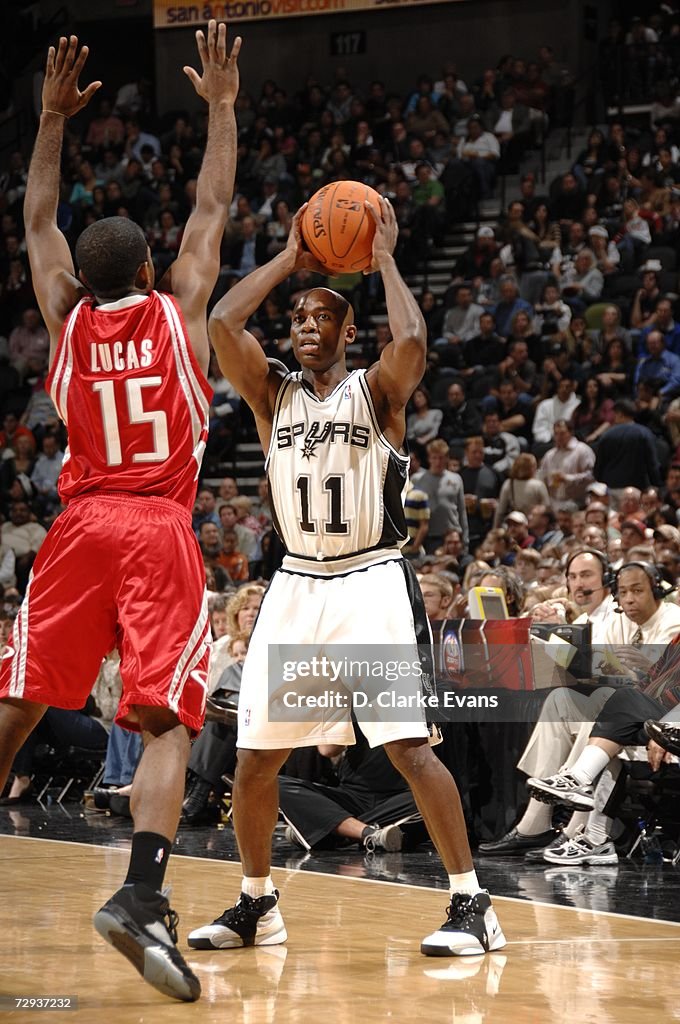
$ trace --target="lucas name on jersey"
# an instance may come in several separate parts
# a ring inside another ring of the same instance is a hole
[[[90,365],[92,373],[130,370],[149,367],[153,361],[153,340],[148,338],[136,343],[133,339],[126,342],[118,341],[111,343],[90,343]]]
[[[308,458],[315,454],[314,450],[317,445],[341,443],[368,450],[370,437],[370,428],[364,425],[342,421],[326,421],[322,423],[315,419],[310,425],[303,421],[294,423],[290,426],[281,426],[277,428],[276,433],[277,450],[289,449],[294,447],[296,438],[304,437],[303,454]]]

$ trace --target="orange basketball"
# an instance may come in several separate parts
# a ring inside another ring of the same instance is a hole
[[[302,218],[301,229],[305,244],[312,254],[333,274],[358,272],[368,268],[371,262],[375,224],[370,211],[364,205],[365,200],[369,200],[379,212],[380,196],[374,189],[360,182],[346,180],[329,184],[323,187],[312,196]]]

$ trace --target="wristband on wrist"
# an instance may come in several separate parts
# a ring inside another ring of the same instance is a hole
[[[64,118],[64,119],[68,119],[68,115],[62,112],[50,109],[51,108],[43,108],[42,113],[50,113],[55,114]]]

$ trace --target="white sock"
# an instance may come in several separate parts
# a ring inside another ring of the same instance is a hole
[[[252,898],[257,898],[266,895],[271,895],[276,891],[270,874],[263,877],[248,877],[244,876],[242,882],[242,891]]]
[[[473,870],[468,872],[459,874],[448,874],[451,895],[458,893],[473,896],[482,890],[477,879],[476,871]]]
[[[613,820],[607,816],[597,811],[590,812],[588,823],[584,833],[586,838],[592,845],[597,846],[607,843],[610,839],[610,830]]]
[[[591,784],[600,775],[611,759],[610,755],[600,747],[589,744],[582,752],[576,762],[566,771],[574,777],[582,784]]]
[[[563,834],[570,839],[574,838],[577,832],[581,829],[585,829],[591,813],[587,811],[575,811],[572,815],[568,823],[563,829]]]
[[[551,828],[553,807],[530,797],[526,811],[516,827],[519,833],[523,836],[534,836],[543,833]]]

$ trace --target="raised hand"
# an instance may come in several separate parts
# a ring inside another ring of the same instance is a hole
[[[381,261],[386,257],[391,257],[396,246],[399,230],[394,210],[388,199],[381,197],[379,210],[369,200],[365,200],[365,205],[375,222],[376,226],[373,247],[371,266],[362,273],[367,274],[380,269]]]
[[[304,203],[298,210],[293,218],[286,246],[286,253],[291,254],[294,262],[294,272],[302,268],[328,276],[328,271],[305,246],[301,230],[301,221],[308,204]]]
[[[210,20],[208,24],[207,40],[202,30],[196,31],[196,39],[203,72],[201,76],[190,66],[184,66],[183,71],[189,78],[197,93],[209,103],[224,100],[234,102],[239,90],[239,74],[237,61],[242,42],[241,37],[237,35],[228,58],[226,52],[227,29],[225,24]]]
[[[99,81],[92,82],[82,93],[79,88],[78,80],[90,50],[85,44],[77,54],[78,38],[73,35],[68,38],[61,36],[57,49],[51,45],[48,51],[42,95],[43,110],[70,117],[86,106],[94,94],[103,84]]]

